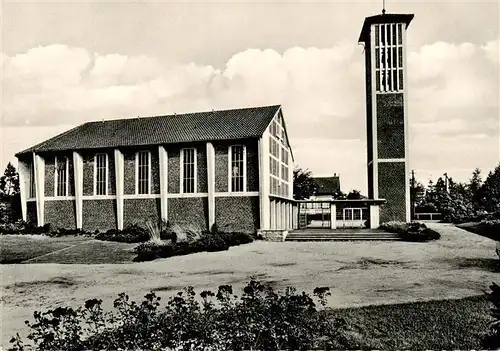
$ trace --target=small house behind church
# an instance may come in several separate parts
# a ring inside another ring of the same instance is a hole
[[[215,222],[221,231],[255,232],[259,229],[291,229],[293,225],[293,156],[289,142],[281,106],[259,107],[153,117],[110,120],[86,123],[18,153],[23,218],[40,226],[49,223],[55,228],[78,228],[86,231],[122,229],[128,225],[163,219],[172,223],[193,225],[201,229],[209,229]]]

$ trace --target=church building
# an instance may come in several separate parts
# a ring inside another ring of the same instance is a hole
[[[259,107],[153,117],[98,121],[86,123],[18,153],[23,219],[41,226],[49,222],[54,228],[81,229],[86,231],[122,229],[128,225],[163,220],[182,225],[190,225],[202,230],[210,229],[214,223],[222,231],[254,232],[260,229],[292,229],[293,175],[293,155],[289,142],[281,106]]]

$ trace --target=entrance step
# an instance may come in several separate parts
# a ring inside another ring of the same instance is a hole
[[[398,234],[389,233],[385,232],[362,232],[356,233],[348,232],[350,233],[334,232],[321,232],[313,231],[311,232],[292,232],[286,237],[285,241],[397,241],[401,240]]]

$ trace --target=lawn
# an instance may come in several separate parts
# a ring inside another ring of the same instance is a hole
[[[17,330],[25,333],[24,320],[30,319],[34,310],[42,310],[63,305],[80,305],[87,299],[95,297],[102,298],[109,309],[113,301],[120,292],[125,292],[134,299],[138,299],[151,290],[163,297],[171,296],[184,287],[190,285],[198,291],[217,288],[220,284],[232,284],[238,293],[250,277],[255,277],[280,289],[289,286],[310,292],[317,286],[328,286],[332,294],[329,300],[329,307],[343,308],[444,299],[461,298],[479,294],[486,290],[492,281],[499,281],[500,265],[495,253],[495,242],[450,225],[433,224],[429,225],[443,236],[439,241],[425,243],[389,242],[287,242],[283,243],[259,242],[231,248],[227,251],[211,253],[207,252],[158,260],[153,262],[114,264],[17,264],[0,266],[3,308],[2,319],[3,346]],[[54,258],[61,257],[61,263],[73,250],[79,252],[88,247],[83,244],[56,254],[43,257],[51,262],[59,262]],[[96,245],[91,251],[107,249],[110,253],[115,246]],[[109,254],[112,262],[116,254]],[[75,254],[78,258],[86,256]]]
[[[132,262],[134,255],[132,251],[136,244],[131,244],[100,241],[81,236],[72,236],[52,238],[42,235],[1,235],[0,240],[1,245],[0,254],[0,264],[19,263],[57,263],[72,264],[76,263],[85,264],[118,263]]]
[[[488,330],[491,319],[489,315],[490,305],[484,295],[480,295],[461,299],[408,303],[404,304],[373,306],[336,310],[332,311],[332,315],[345,318],[351,327],[354,340],[359,340],[360,346],[369,349],[398,350],[420,350],[429,349],[433,350],[458,349],[482,349],[481,341]]]

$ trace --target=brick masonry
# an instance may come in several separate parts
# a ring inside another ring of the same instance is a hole
[[[258,197],[244,197],[226,198],[216,197],[216,220],[221,228],[255,233],[259,225],[259,204]],[[215,154],[216,192],[228,192],[228,149],[230,145],[243,144],[247,146],[247,191],[259,191],[258,158],[258,141],[253,139],[231,142],[214,142]],[[197,147],[197,192],[202,193],[208,192],[207,175],[206,142],[182,145],[167,145],[168,159],[168,192],[176,194],[180,193],[180,150],[184,147]],[[197,198],[169,198],[169,219],[172,223],[183,224],[192,224],[200,229],[208,229],[208,200],[205,196]],[[83,200],[83,229],[90,231],[98,230],[103,231],[116,227],[116,200],[112,199]],[[135,195],[135,171],[136,151],[149,150],[151,154],[151,173],[152,179],[151,194],[160,194],[159,158],[157,145],[144,148],[121,148],[124,155],[124,195]],[[108,195],[116,195],[114,150],[89,150],[81,152],[83,161],[83,196],[94,196],[94,158],[96,153],[108,153]],[[134,224],[150,220],[158,220],[160,216],[159,199],[124,199],[124,225]],[[55,227],[74,228],[76,224],[74,201],[63,200],[59,201],[46,201],[45,223],[50,223]],[[44,155],[46,164],[45,171],[45,196],[54,196],[55,155]],[[69,157],[69,172],[68,176],[69,186],[69,196],[75,196],[73,159],[71,153],[60,153]],[[31,214],[28,210],[28,218],[36,219],[36,203],[32,202]]]
[[[172,146],[167,149],[168,155],[168,193],[179,193],[180,189],[180,148],[176,146]]]
[[[262,238],[262,240],[267,241],[278,242],[284,242],[288,234],[288,230],[258,230],[257,232],[257,236]]]
[[[378,158],[405,158],[405,153],[404,117],[404,112],[403,93],[395,93],[393,94],[377,94],[377,126]]]
[[[116,195],[116,182],[115,165],[114,152],[110,151],[109,151],[107,152],[106,152],[108,156],[108,168],[109,166],[108,173],[108,194],[111,195]]]
[[[135,194],[135,169],[136,151],[131,149],[122,150],[124,157],[124,194]]]
[[[255,233],[260,224],[259,213],[260,215],[259,202],[259,197],[216,197],[215,202],[215,211],[216,223],[219,230],[224,231],[235,231],[240,232]]]
[[[150,221],[156,223],[159,221],[160,215],[160,199],[124,199],[124,227],[135,224],[143,225]]]
[[[387,203],[381,206],[380,211],[380,223],[394,220],[406,222],[406,183],[405,162],[385,162],[378,165],[379,169],[378,179],[379,185],[379,198],[387,199]]]
[[[83,200],[83,230],[88,231],[96,231],[94,230],[105,231],[109,229],[117,228],[116,217],[116,200],[110,199],[104,200]]]
[[[168,199],[168,219],[171,224],[186,225],[191,225],[200,230],[204,230],[208,229],[208,201],[207,197],[199,197],[195,198],[174,198]]]
[[[200,193],[205,193],[208,191],[207,182],[207,162],[206,143],[196,145],[197,149],[197,191]]]
[[[61,228],[70,229],[76,229],[75,201],[71,200],[62,200],[58,201],[45,201],[45,223],[49,223],[53,229]]]
[[[54,156],[50,155],[51,156],[45,156],[45,180],[44,178],[45,183],[44,188],[45,196],[52,197],[54,196],[55,183],[55,160]]]
[[[228,149],[229,143],[218,143],[214,144],[215,152],[215,192],[228,192]]]
[[[160,184],[159,163],[159,154],[158,147],[153,147],[155,148],[150,149],[151,155],[151,182],[152,180],[151,189],[151,193],[154,194],[160,194]]]
[[[258,140],[250,140],[246,142],[247,152],[247,191],[259,191],[259,171],[258,148]]]
[[[82,153],[83,165],[83,196],[89,196],[93,195],[93,186],[94,178],[93,180],[94,168],[94,153],[86,152]]]

